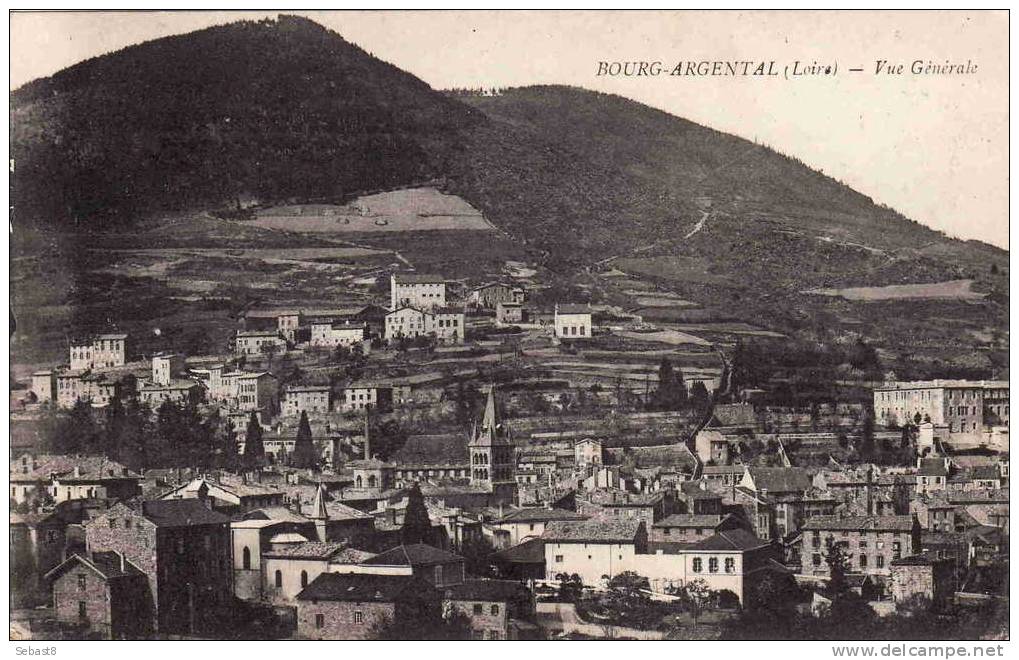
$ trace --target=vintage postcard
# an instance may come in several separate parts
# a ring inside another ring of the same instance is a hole
[[[1009,635],[1009,16],[1007,11],[12,11],[10,12],[9,277],[10,635],[19,655],[39,655],[76,640],[709,640],[724,648],[737,640],[827,641],[822,654],[1001,656]]]

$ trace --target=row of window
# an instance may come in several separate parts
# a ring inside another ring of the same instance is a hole
[[[710,557],[708,560],[708,573],[719,573],[719,559],[716,557]],[[735,573],[735,559],[731,557],[726,557],[724,563],[724,573]],[[699,573],[703,571],[703,561],[701,557],[694,557],[692,561],[692,569],[695,573]]]
[[[586,336],[586,326],[562,326],[562,336]]]

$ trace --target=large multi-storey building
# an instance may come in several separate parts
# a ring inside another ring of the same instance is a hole
[[[829,567],[825,560],[828,541],[842,546],[848,558],[850,572],[886,577],[891,576],[891,565],[893,561],[919,552],[920,525],[916,517],[900,515],[881,516],[869,515],[865,516],[816,516],[808,520],[802,525],[801,552],[804,573],[822,576],[829,575]]]
[[[424,310],[446,306],[446,285],[444,280],[441,276],[412,273],[396,273],[391,275],[391,299],[390,310],[396,310],[402,307],[413,307]]]
[[[1009,423],[1009,387],[1007,381],[933,380],[935,381],[894,382],[874,389],[874,408],[876,419],[883,424],[902,424],[916,421],[918,415],[921,422],[929,421],[936,427],[945,427],[949,434],[970,434],[982,432],[986,427],[1003,426],[1007,427]]]
[[[144,603],[139,603],[135,616],[161,634],[182,634],[213,633],[218,615],[232,603],[232,581],[230,519],[223,514],[213,511],[204,497],[196,499],[164,500],[117,504],[85,523],[87,552],[117,552],[147,576],[148,586]]]
[[[72,342],[69,350],[70,368],[73,370],[116,367],[126,364],[127,342],[128,334],[104,334],[85,340]]]
[[[444,343],[462,343],[464,336],[465,315],[462,310],[444,307],[431,308],[429,312],[411,307],[402,307],[387,314],[385,318],[385,338],[389,341],[404,338],[413,338],[421,336],[432,336]]]

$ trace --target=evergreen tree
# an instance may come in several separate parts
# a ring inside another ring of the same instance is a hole
[[[697,381],[690,387],[690,402],[692,407],[698,411],[706,411],[710,403],[710,396],[706,387],[702,381]]]
[[[652,399],[652,407],[661,410],[678,410],[686,405],[688,396],[686,387],[681,370],[674,369],[668,358],[663,358],[659,368],[658,387]]]
[[[408,493],[408,502],[401,534],[403,545],[421,543],[428,544],[432,536],[432,524],[419,485],[415,484]]]
[[[306,411],[302,411],[299,422],[295,444],[291,459],[293,467],[304,468],[312,468],[317,465],[318,459],[312,437],[312,433]]]
[[[245,438],[244,459],[245,467],[252,468],[259,467],[264,464],[265,454],[262,433],[262,428],[258,420],[255,412],[252,412],[247,426]]]

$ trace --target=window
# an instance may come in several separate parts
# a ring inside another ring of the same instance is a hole
[[[877,568],[883,568],[884,566],[884,557],[879,555],[878,557],[877,555],[876,562]]]
[[[77,577],[77,581],[78,591],[86,591],[87,578],[85,574],[79,574]]]
[[[820,554],[816,553],[815,552],[812,556],[812,562],[815,567],[817,567],[821,565],[821,558]]]
[[[108,520],[108,526],[111,530],[116,528],[116,519],[112,518]]]
[[[735,569],[735,559],[730,557],[725,559],[725,573],[733,573]]]
[[[184,554],[184,540],[179,538],[176,543],[176,551],[178,555]]]
[[[719,566],[718,557],[710,557],[709,560],[709,573],[717,573]]]
[[[324,627],[324,615],[320,613],[315,615],[315,626],[318,630]]]
[[[868,559],[866,555],[860,555],[859,558],[859,564],[860,568],[867,568],[868,564]]]
[[[529,531],[534,531],[535,526],[532,522],[530,525],[529,523]]]
[[[78,615],[80,619],[87,619],[87,605],[85,601],[78,601]]]
[[[441,585],[443,578],[442,565],[437,565],[434,569],[434,580],[436,585]]]
[[[563,555],[555,555],[555,562],[558,563],[562,563],[563,561]]]
[[[698,573],[702,571],[702,559],[699,557],[695,557],[692,562],[692,567],[693,571]]]
[[[282,588],[282,574],[280,570],[276,570],[274,578],[275,588]]]
[[[244,570],[250,570],[251,566],[251,553],[249,547],[244,547],[242,554],[242,565]]]
[[[363,612],[359,611],[355,611],[353,616],[354,624],[362,624],[364,619]]]
[[[884,549],[884,542],[882,541],[876,541],[875,545],[876,549],[880,550]]]
[[[482,604],[478,603],[473,605],[473,614],[478,615],[484,614],[483,613],[483,608]]]
[[[125,529],[130,529],[132,526],[132,521],[129,519],[125,519],[124,524]]]
[[[493,615],[498,615],[499,613],[499,607],[497,604],[493,604],[490,608],[490,614]]]
[[[859,548],[864,549],[868,548],[868,541],[862,538],[859,542]]]

